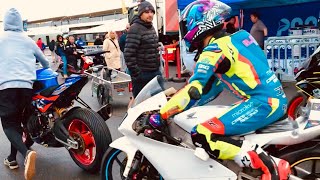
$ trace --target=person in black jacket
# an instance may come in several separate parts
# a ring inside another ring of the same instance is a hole
[[[161,76],[161,73],[159,69],[160,63],[160,56],[158,48],[158,37],[154,28],[152,24],[153,17],[155,13],[154,7],[147,0],[139,4],[138,11],[139,18],[135,19],[127,34],[126,42],[124,51],[124,55],[125,61],[132,79],[133,96],[136,97],[143,87],[151,80],[156,76],[159,75]]]
[[[75,69],[76,70],[78,71],[79,69],[78,64],[77,60],[78,61],[79,56],[77,52],[77,49],[83,49],[83,47],[78,46],[75,42],[74,36],[69,36],[68,40],[65,46],[65,52],[67,57],[68,63],[68,64],[72,65]],[[81,68],[83,64],[83,63],[81,60]]]
[[[96,38],[94,42],[94,45],[103,45],[103,40],[99,37],[101,36],[96,36]]]

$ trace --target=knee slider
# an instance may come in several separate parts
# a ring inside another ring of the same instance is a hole
[[[201,99],[201,95],[199,91],[195,86],[191,86],[189,90],[188,89],[188,94],[191,99],[193,100],[197,100]]]

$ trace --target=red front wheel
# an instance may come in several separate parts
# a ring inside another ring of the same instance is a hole
[[[293,120],[295,119],[301,115],[301,111],[300,107],[301,107],[305,106],[307,101],[307,97],[302,93],[297,93],[291,100],[288,104],[288,116],[292,118]]]
[[[69,152],[72,158],[78,166],[87,171],[94,173],[98,172],[99,170],[103,155],[108,148],[111,141],[111,135],[107,126],[103,119],[98,114],[93,111],[88,109],[78,108],[65,117],[65,124],[68,130],[71,137],[78,142],[78,149],[70,149]]]

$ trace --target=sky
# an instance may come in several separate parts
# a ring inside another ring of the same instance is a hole
[[[7,10],[13,7],[17,9],[21,14],[23,20],[28,19],[28,21],[43,19],[52,17],[67,16],[87,13],[112,9],[121,8],[122,4],[121,0],[0,0],[0,21],[3,21],[3,16]],[[133,0],[125,0],[127,3]]]

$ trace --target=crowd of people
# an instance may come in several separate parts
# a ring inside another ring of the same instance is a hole
[[[283,92],[273,93],[264,89],[275,89],[282,86],[278,80],[268,84],[263,83],[274,74],[271,72],[267,75],[261,75],[270,69],[265,63],[258,63],[265,60],[262,50],[264,37],[267,36],[267,29],[256,13],[251,14],[251,19],[254,24],[251,30],[251,35],[245,31],[237,31],[234,25],[236,21],[235,17],[225,17],[232,10],[226,5],[219,2],[219,6],[214,6],[203,3],[197,1],[197,5],[204,6],[208,10],[212,10],[209,20],[214,22],[209,28],[194,30],[199,24],[208,25],[203,20],[206,15],[198,9],[195,3],[191,3],[182,14],[182,20],[186,21],[187,27],[184,38],[190,51],[198,50],[199,56],[196,56],[198,62],[195,68],[194,74],[187,85],[178,93],[160,110],[160,116],[164,121],[176,113],[181,112],[195,105],[202,105],[214,99],[222,90],[223,83],[243,101],[232,107],[231,111],[226,112],[194,127],[192,133],[192,139],[196,146],[203,147],[211,157],[223,159],[233,159],[241,166],[249,166],[255,169],[261,168],[265,177],[276,176],[281,167],[274,163],[274,159],[265,152],[259,146],[248,141],[237,141],[224,136],[240,134],[255,130],[273,122],[285,114],[286,97]],[[21,139],[22,131],[21,125],[22,117],[17,117],[26,105],[31,102],[31,96],[32,80],[34,80],[35,60],[39,61],[43,67],[50,67],[43,53],[44,45],[40,37],[36,43],[22,33],[22,22],[20,14],[14,9],[10,9],[5,16],[4,24],[5,36],[0,37],[0,91],[0,115],[3,129],[11,144],[11,152],[3,163],[13,169],[18,167],[16,157],[18,150],[25,158],[25,179],[31,179],[34,174],[36,152],[26,148]],[[119,39],[115,31],[110,31],[106,34],[104,40],[98,36],[93,45],[102,45],[104,50],[108,52],[105,56],[105,62],[107,66],[118,70],[122,69],[121,57],[123,57],[127,68],[126,72],[131,75],[133,88],[133,99],[137,96],[144,86],[156,76],[162,77],[160,69],[159,38],[152,23],[155,13],[155,9],[148,1],[140,0],[138,5],[132,9],[129,18],[129,23]],[[57,56],[63,63],[63,77],[68,78],[67,64],[71,64],[75,69],[79,71],[77,49],[81,49],[86,44],[79,36],[76,42],[74,36],[70,35],[65,43],[63,36],[59,35],[48,44],[54,62]],[[231,40],[245,39],[252,36],[256,39],[258,45],[250,44],[246,47],[242,43],[234,44]],[[232,121],[234,114],[241,111],[242,115],[251,113],[243,123],[237,124]],[[257,107],[256,113],[248,112],[246,107],[253,104]],[[20,52],[14,54],[6,48],[20,46]],[[25,71],[26,77],[17,77],[16,71]],[[241,53],[242,57],[233,57],[230,51]],[[243,72],[244,65],[240,66],[243,62],[251,68],[246,68],[247,73]],[[17,61],[15,66],[10,61],[13,56]],[[222,25],[224,21],[228,22],[225,31]],[[13,66],[25,67],[18,69],[10,68]],[[9,39],[9,44],[3,44],[2,42]],[[249,162],[243,164],[243,159]],[[225,44],[233,44],[234,46],[228,46]],[[239,52],[239,48],[246,49]],[[261,118],[266,119],[261,123]],[[160,82],[163,87],[163,81]]]

